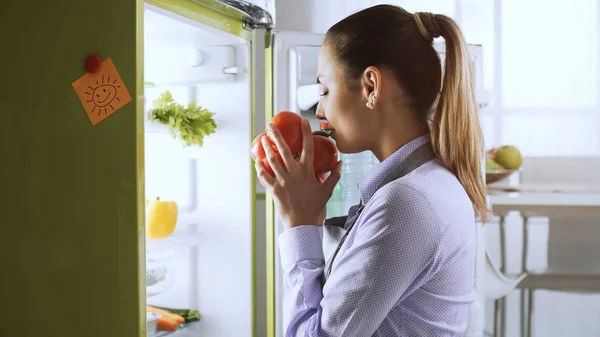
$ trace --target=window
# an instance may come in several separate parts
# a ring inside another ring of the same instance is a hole
[[[596,0],[576,0],[569,2],[554,0],[456,0],[456,19],[459,23],[468,42],[482,44],[484,48],[484,87],[491,91],[494,98],[492,105],[482,112],[481,120],[487,147],[509,144],[517,145],[525,156],[600,156],[600,37],[599,6]]]
[[[600,3],[596,0],[416,0],[368,1],[350,0],[341,7],[339,19],[352,12],[373,5],[387,3],[401,6],[411,12],[422,11],[448,15],[458,22],[468,43],[483,45],[484,71],[484,88],[491,91],[493,99],[492,104],[482,112],[481,120],[487,147],[497,146],[510,143],[519,147],[525,156],[551,155],[556,156],[600,156]]]
[[[598,76],[597,47],[598,43],[597,22],[597,0],[574,0],[567,5],[566,1],[550,0],[502,0],[502,30],[500,38],[502,39],[502,107],[559,107],[569,108],[586,107],[597,108]]]

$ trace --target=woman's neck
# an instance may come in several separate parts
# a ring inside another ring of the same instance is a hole
[[[422,123],[413,120],[411,121],[398,121],[383,123],[383,127],[379,135],[378,140],[375,145],[371,150],[381,163],[382,162],[402,147],[413,140],[428,133],[429,131],[428,127]]]

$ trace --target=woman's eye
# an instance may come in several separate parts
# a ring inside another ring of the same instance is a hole
[[[328,93],[328,91],[320,90],[319,95],[320,96],[322,97],[327,95]]]

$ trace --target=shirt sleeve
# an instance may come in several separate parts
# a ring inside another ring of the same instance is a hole
[[[284,307],[283,320],[286,337],[308,336],[319,337],[359,337],[372,336],[391,310],[410,287],[427,279],[434,270],[439,257],[439,248],[442,235],[440,222],[431,211],[433,206],[411,185],[390,184],[376,193],[365,208],[360,222],[355,225],[353,239],[349,236],[345,244],[350,246],[342,254],[338,254],[331,273],[323,289],[320,280],[325,263],[318,226],[302,226],[290,229],[279,235],[279,245],[283,269],[284,297]]]

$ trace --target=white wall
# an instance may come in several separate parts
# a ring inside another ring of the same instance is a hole
[[[284,30],[293,30],[320,33],[325,33],[328,28],[336,22],[355,11],[368,7],[372,1],[366,0],[276,0],[275,3],[277,16],[276,25],[277,29]]]
[[[452,15],[454,14],[454,0],[404,0],[386,1],[368,0],[305,0],[300,1],[296,0],[275,0],[277,18],[276,25],[277,29],[286,30],[296,30],[323,33],[333,24],[356,11],[378,4],[391,4],[403,6],[408,10],[427,10],[438,13]]]

